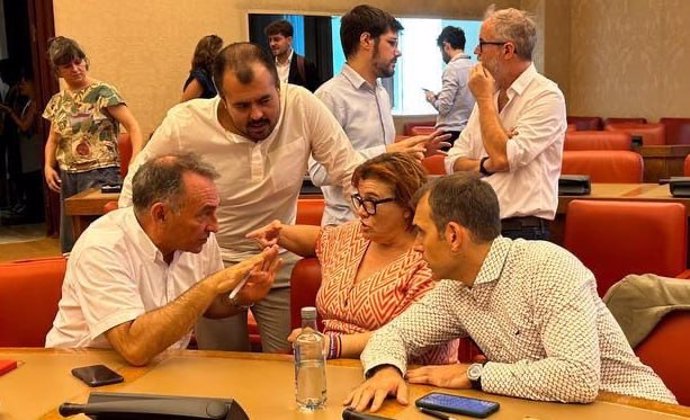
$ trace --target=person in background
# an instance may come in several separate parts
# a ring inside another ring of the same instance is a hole
[[[196,46],[192,60],[190,73],[184,85],[180,103],[195,98],[203,98],[207,99],[215,97],[218,94],[212,78],[212,66],[215,59],[223,44],[223,40],[217,35],[207,35],[200,39]]]
[[[315,64],[295,52],[292,47],[294,30],[292,24],[284,19],[270,23],[264,31],[268,38],[270,50],[274,58],[280,81],[282,82],[300,85],[313,92],[318,88],[321,83]]]
[[[286,225],[277,220],[247,235],[264,247],[278,245],[303,257],[317,256],[321,264],[322,282],[317,295],[316,306],[324,322],[325,343],[329,358],[346,357],[358,357],[372,332],[384,326],[435,287],[436,282],[419,252],[412,248],[415,236],[412,222],[415,210],[410,203],[413,194],[426,183],[427,173],[413,156],[402,153],[380,154],[356,168],[352,178],[352,184],[356,192],[352,197],[352,204],[359,219],[337,226]],[[457,340],[450,340],[418,353],[412,362],[419,364],[444,364],[457,362]],[[291,341],[300,333],[299,328],[290,335]],[[294,291],[299,289],[299,284],[293,284]]]
[[[65,81],[65,89],[53,96],[45,108],[43,115],[51,124],[50,132],[46,143],[44,172],[46,181],[51,190],[60,193],[61,207],[60,241],[63,254],[69,252],[74,244],[71,219],[65,213],[64,202],[68,197],[90,188],[120,183],[118,144],[119,125],[122,124],[130,136],[132,145],[132,160],[138,153],[143,145],[140,127],[117,90],[109,84],[92,79],[88,74],[89,66],[88,58],[77,42],[69,38],[58,36],[49,42],[48,53],[51,66],[57,77]]]
[[[464,53],[466,41],[464,32],[460,27],[446,26],[437,39],[437,44],[441,51],[442,58],[446,66],[443,72],[441,92],[436,93],[426,90],[426,99],[438,112],[437,120],[435,128],[451,135],[449,142],[453,144],[467,124],[468,119],[475,103],[474,98],[468,86],[469,73],[472,67],[469,55]]]

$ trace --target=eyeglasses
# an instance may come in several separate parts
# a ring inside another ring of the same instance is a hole
[[[483,46],[486,45],[494,45],[501,46],[505,45],[508,41],[486,41],[480,38],[479,40],[478,47],[479,52],[482,52]]]
[[[383,203],[392,202],[397,199],[394,197],[385,198],[376,200],[372,199],[366,199],[362,198],[359,194],[352,194],[351,197],[352,204],[356,209],[363,208],[367,214],[372,215],[376,215],[376,210],[378,205]]]

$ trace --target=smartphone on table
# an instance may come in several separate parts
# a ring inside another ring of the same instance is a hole
[[[88,385],[94,387],[123,382],[124,378],[119,374],[106,366],[101,364],[102,365],[95,365],[75,368],[71,370],[72,375],[79,379]]]
[[[416,400],[415,404],[417,407],[457,414],[478,418],[485,418],[499,410],[500,404],[496,402],[461,396],[437,392],[432,392]]]

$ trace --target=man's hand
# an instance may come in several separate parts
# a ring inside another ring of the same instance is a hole
[[[277,247],[266,248],[260,255],[265,255],[263,262],[259,267],[255,266],[249,273],[249,277],[246,284],[241,288],[236,297],[238,303],[242,305],[249,305],[262,299],[268,294],[274,282],[277,273],[282,265],[282,260],[276,256],[278,255]]]
[[[378,410],[387,396],[395,396],[397,401],[401,404],[408,405],[408,393],[407,384],[396,367],[388,366],[380,369],[369,379],[353,390],[350,393],[344,402],[344,404],[358,411],[364,411],[371,402],[370,412],[374,412]]]
[[[428,102],[432,104],[436,101],[437,97],[437,96],[434,92],[427,90],[425,90],[425,97],[427,101]]]
[[[44,171],[46,182],[50,189],[55,192],[60,192],[61,188],[61,180],[57,171],[53,168],[49,166],[45,166]]]
[[[431,385],[439,387],[461,389],[468,389],[472,387],[466,373],[469,365],[457,363],[459,364],[432,366],[426,366],[415,369],[409,370],[407,374],[407,378],[410,383]]]
[[[439,130],[437,130],[429,135],[421,135],[410,137],[386,146],[386,152],[391,153],[409,153],[414,155],[420,161],[425,157],[432,156],[436,154],[444,154],[446,153],[440,150],[443,147],[449,147],[451,143],[445,142],[450,138],[451,134],[446,134]]]
[[[475,65],[470,72],[468,83],[469,88],[478,103],[479,102],[485,100],[492,100],[496,90],[495,81],[490,72],[483,67],[481,63]]]
[[[259,254],[246,259],[230,267],[223,269],[208,279],[211,280],[216,294],[222,294],[227,293],[233,289],[245,276],[255,269],[254,276],[264,271],[262,267],[269,267],[278,260],[278,249],[276,245],[265,249]],[[248,282],[243,289],[249,284]]]
[[[255,240],[259,245],[263,248],[269,247],[277,244],[283,225],[281,221],[277,219],[265,226],[250,232],[246,234],[246,238]]]

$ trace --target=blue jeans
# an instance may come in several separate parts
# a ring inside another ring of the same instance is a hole
[[[102,168],[84,172],[60,172],[61,186],[60,198],[61,208],[60,237],[61,248],[63,253],[70,252],[74,244],[72,221],[71,216],[67,216],[65,210],[65,199],[93,187],[99,187],[103,185],[108,185],[119,184],[122,182],[120,176],[119,167],[114,167]]]

